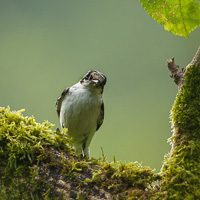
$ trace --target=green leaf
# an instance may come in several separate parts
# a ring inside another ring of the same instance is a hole
[[[153,17],[155,21],[156,21],[162,25],[163,25],[164,29],[171,32],[176,35],[189,37],[190,32],[194,30],[196,27],[200,26],[200,0],[140,0],[141,4],[151,17]]]

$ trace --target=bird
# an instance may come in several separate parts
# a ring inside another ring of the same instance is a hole
[[[105,75],[95,70],[89,70],[85,76],[77,83],[72,86],[65,89],[63,91],[56,101],[56,105],[57,113],[60,123],[61,128],[67,128],[67,136],[71,138],[71,142],[70,144],[75,150],[75,154],[78,155],[89,158],[90,152],[90,148],[89,146],[94,135],[99,129],[103,123],[104,119],[104,103],[102,98],[104,87],[107,81],[107,79]]]

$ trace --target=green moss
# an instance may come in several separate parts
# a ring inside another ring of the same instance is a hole
[[[38,166],[41,160],[44,160],[47,156],[45,149],[47,147],[54,146],[52,147],[61,149],[66,152],[70,152],[71,148],[67,144],[69,143],[69,139],[64,135],[66,134],[59,131],[54,131],[50,129],[54,126],[48,122],[45,122],[41,124],[35,122],[35,119],[32,117],[24,117],[20,114],[23,110],[11,112],[9,108],[0,108],[0,172],[1,182],[0,182],[2,190],[0,191],[0,195],[5,196],[5,199],[38,199],[42,197],[48,196],[47,192],[49,188],[48,187],[48,181],[45,180],[37,182],[34,178],[38,176]],[[46,190],[46,193],[43,191]]]
[[[184,84],[181,88],[180,92],[177,97],[171,112],[172,128],[174,129],[173,136],[169,139],[172,144],[172,150],[168,156],[166,156],[162,170],[163,177],[161,185],[161,191],[163,198],[170,199],[183,199],[183,197],[186,199],[200,199],[200,66],[196,65],[192,65],[187,68],[185,75]]]
[[[159,180],[160,176],[157,174],[153,172],[153,170],[148,167],[144,167],[140,164],[136,162],[123,163],[121,162],[114,162],[110,163],[106,161],[105,161],[102,166],[100,170],[97,170],[97,172],[93,174],[93,176],[92,181],[93,181],[98,185],[111,191],[114,195],[114,199],[123,199],[134,198],[147,199],[153,196],[154,192],[153,185],[154,182]]]
[[[184,129],[185,133],[186,134],[192,137],[199,137],[198,133],[199,133],[197,130],[200,130],[200,78],[199,73],[200,75],[200,69],[198,65],[194,66],[193,65],[188,67],[185,76],[185,84],[182,86],[180,94],[178,95],[172,110],[171,118],[174,126],[180,126],[180,128]],[[192,133],[190,131],[195,129],[196,131]]]
[[[110,163],[106,161],[105,155],[98,159],[83,160],[75,156],[73,151],[69,145],[69,139],[62,132],[52,130],[53,125],[48,122],[40,124],[35,122],[34,117],[23,117],[21,113],[23,110],[11,112],[9,108],[0,108],[0,196],[4,199],[67,199],[71,197],[73,199],[89,199],[89,196],[97,190],[97,187],[105,189],[115,199],[133,199],[138,198],[143,199],[147,199],[154,194],[153,183],[161,177],[156,174],[148,167],[142,167],[140,163],[134,162],[130,163],[114,162]],[[103,197],[104,194],[100,194],[99,198]],[[68,185],[71,185],[69,189]]]

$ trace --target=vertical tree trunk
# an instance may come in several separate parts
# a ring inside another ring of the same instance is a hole
[[[165,159],[162,169],[163,178],[161,182],[161,186],[160,191],[164,196],[165,199],[200,199],[200,46],[195,56],[191,62],[187,67],[180,69],[179,66],[174,63],[174,59],[170,60],[167,62],[171,75],[175,82],[178,86],[178,93],[174,104],[171,111],[171,120],[172,124],[173,134],[170,140],[172,147],[170,152]]]

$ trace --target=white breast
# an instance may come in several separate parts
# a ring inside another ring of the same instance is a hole
[[[96,94],[92,92],[87,88],[83,87],[80,83],[77,84],[70,88],[68,93],[65,97],[62,102],[60,119],[61,125],[68,129],[68,135],[74,139],[76,144],[81,144],[86,140],[91,140],[96,130],[97,126],[97,120],[100,114],[100,108],[102,103],[102,99],[101,94]]]

